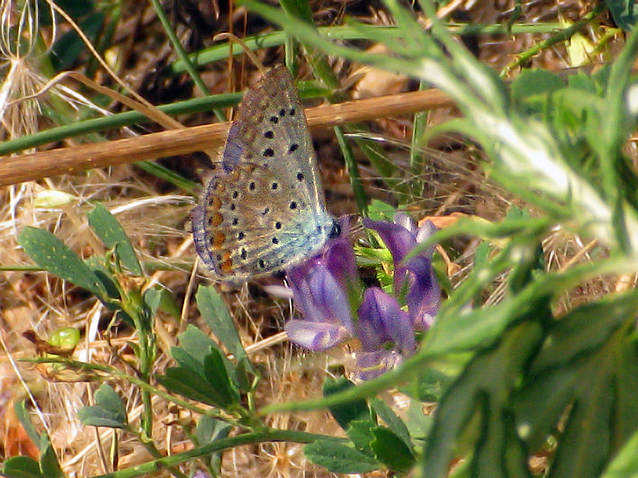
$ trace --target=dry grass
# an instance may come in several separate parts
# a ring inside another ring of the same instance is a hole
[[[110,470],[105,463],[113,433],[101,428],[99,441],[95,430],[78,426],[77,409],[89,402],[98,382],[74,382],[82,378],[47,368],[15,363],[36,353],[32,344],[23,338],[21,333],[32,329],[45,338],[60,326],[73,326],[82,331],[84,338],[74,355],[79,359],[124,367],[115,356],[131,356],[129,341],[136,342],[136,332],[123,326],[114,330],[109,344],[102,337],[112,316],[95,298],[65,282],[44,273],[10,269],[31,263],[16,243],[16,232],[29,224],[49,230],[82,256],[104,253],[100,242],[88,229],[85,214],[97,200],[115,213],[144,260],[192,262],[195,255],[186,221],[193,198],[133,166],[120,166],[73,176],[49,178],[0,190],[0,264],[8,269],[0,273],[0,347],[0,458],[37,452],[24,435],[12,411],[12,404],[30,396],[35,424],[49,432],[61,463],[68,475],[89,476]],[[490,184],[481,171],[476,153],[453,140],[439,140],[421,179],[426,182],[426,196],[412,202],[415,215],[444,215],[458,211],[492,220],[502,217],[513,199]],[[167,103],[196,94],[186,76],[161,80],[155,67],[176,58],[151,9],[141,2],[125,2],[126,6],[107,55],[133,89],[154,103]],[[319,395],[327,364],[321,357],[308,357],[284,343],[255,353],[253,359],[263,367],[265,379],[258,393],[259,404],[297,400]],[[325,472],[307,463],[298,444],[276,444],[239,448],[226,452],[223,475],[285,477],[326,476]],[[266,297],[256,285],[225,294],[247,347],[279,332],[284,321],[292,315],[288,304]],[[196,9],[176,11],[177,31],[182,43],[192,50],[211,44],[211,33],[230,30],[239,35],[261,32],[268,27],[241,9],[221,13],[216,20],[207,2],[178,2]],[[3,109],[2,137],[17,138],[52,126],[41,114],[43,108],[66,109],[70,118],[82,98],[59,86],[47,95]],[[200,324],[188,287],[191,271],[158,271],[152,278],[170,291],[179,305],[189,298],[180,321],[162,312],[156,319],[160,354],[156,364],[157,373],[171,363],[167,353],[186,323]],[[340,214],[356,212],[346,172],[332,134],[320,131],[315,137],[330,210]],[[539,37],[530,34],[508,37],[480,37],[480,59],[498,70],[513,60],[516,55],[539,41]],[[407,165],[411,117],[379,120],[370,125],[396,165]],[[11,100],[36,92],[45,82],[31,56],[15,57],[11,75],[6,65],[2,89]],[[172,410],[161,399],[154,402],[156,418],[154,439],[162,453],[176,453],[189,447]],[[328,26],[346,13],[375,22],[384,22],[384,14],[367,3],[323,1],[311,3],[318,21]],[[525,12],[526,22],[555,22],[562,18],[574,20],[594,2],[547,0],[533,3]],[[272,426],[338,435],[338,427],[324,411],[301,415],[277,415],[269,418]],[[203,75],[213,93],[240,89],[245,86],[243,58],[231,64],[219,62]],[[551,267],[561,267],[586,247],[579,240],[559,230],[547,243]],[[468,2],[474,23],[502,24],[513,1]],[[546,50],[532,60],[533,66],[559,71],[571,66],[564,44]],[[151,459],[130,437],[120,436],[118,447],[120,468],[131,466]],[[361,154],[359,158],[369,196],[392,201],[392,196]],[[205,168],[195,156],[163,159],[163,163],[192,179]],[[125,399],[132,422],[141,407],[139,392],[128,383],[114,382],[119,394]],[[407,81],[394,82],[374,77],[374,71],[366,76],[375,94],[387,94],[410,87]],[[472,241],[455,244],[460,278],[475,245]],[[602,280],[582,288],[582,298],[565,298],[566,305],[605,291],[610,286]],[[356,67],[335,60],[334,69],[347,84]],[[282,62],[281,50],[259,51],[260,59],[268,64]],[[42,206],[47,193],[66,192],[64,204]],[[210,114],[196,114],[182,120],[189,125],[214,121]],[[432,113],[431,122],[438,122],[455,113],[449,110]],[[92,58],[85,54],[73,68],[83,70]],[[112,80],[101,71],[95,81],[112,86]],[[40,31],[46,39],[55,33],[44,25]],[[73,147],[75,139],[62,146]],[[196,282],[207,281],[197,274]]]

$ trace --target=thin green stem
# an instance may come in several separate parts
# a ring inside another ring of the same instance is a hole
[[[163,470],[168,467],[173,466],[223,450],[244,445],[268,442],[277,442],[312,443],[320,439],[330,438],[334,440],[334,438],[304,432],[281,430],[269,430],[259,433],[249,433],[229,438],[221,439],[189,451],[173,455],[115,472],[101,475],[94,478],[132,478]]]
[[[558,32],[548,39],[538,43],[526,51],[518,55],[517,59],[509,64],[501,71],[500,76],[505,77],[513,70],[528,62],[534,56],[558,43],[564,42],[576,34],[588,24],[606,8],[606,3],[601,2],[590,12],[586,14],[578,21],[569,27]]]

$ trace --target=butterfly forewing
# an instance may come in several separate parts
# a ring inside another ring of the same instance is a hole
[[[285,67],[277,67],[266,74],[255,87],[249,90],[240,104],[223,153],[221,171],[212,178],[199,204],[193,211],[193,231],[198,252],[207,266],[220,280],[243,280],[277,270],[302,261],[318,251],[332,233],[334,221],[326,210],[316,166],[316,161],[304,114],[290,74]]]

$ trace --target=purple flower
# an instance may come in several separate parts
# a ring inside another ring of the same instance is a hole
[[[373,351],[383,348],[396,348],[403,354],[410,355],[415,351],[416,346],[412,321],[407,313],[401,309],[397,300],[377,287],[370,287],[365,292],[363,301],[358,310],[359,319],[356,324],[356,335],[361,342],[363,350],[367,352]]]
[[[348,296],[348,284],[353,283],[357,280],[354,252],[345,239],[338,238],[329,242],[322,254],[291,270],[287,274],[297,308],[301,311],[304,319],[293,319],[286,324],[285,329],[291,341],[305,348],[315,351],[323,351],[335,346],[353,335],[354,331]]]
[[[440,290],[431,263],[431,259],[434,249],[434,244],[404,262],[404,260],[412,250],[427,239],[436,231],[436,227],[428,220],[418,229],[413,221],[404,213],[396,213],[393,223],[364,219],[364,225],[378,233],[392,255],[394,264],[394,290],[396,296],[403,299],[407,305],[409,313],[417,330],[427,330],[430,326],[437,311],[440,300]]]
[[[285,329],[291,341],[312,351],[324,351],[346,340],[359,339],[362,351],[356,352],[357,377],[365,380],[379,375],[395,367],[416,351],[415,333],[429,328],[437,311],[440,298],[440,290],[431,266],[432,246],[405,260],[410,253],[437,229],[429,222],[418,229],[405,214],[396,214],[394,223],[364,220],[364,224],[377,232],[392,254],[394,265],[394,297],[377,287],[364,288],[358,276],[354,251],[350,243],[343,236],[329,241],[321,254],[286,272],[296,306],[303,317],[289,321]]]

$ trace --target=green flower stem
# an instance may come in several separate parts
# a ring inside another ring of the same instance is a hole
[[[268,430],[261,433],[249,433],[230,438],[222,439],[192,450],[173,455],[115,472],[101,475],[94,478],[131,478],[157,472],[176,465],[217,452],[227,449],[244,445],[268,442],[275,442],[312,443],[320,439],[328,438],[335,439],[332,437],[296,431],[278,430]]]

